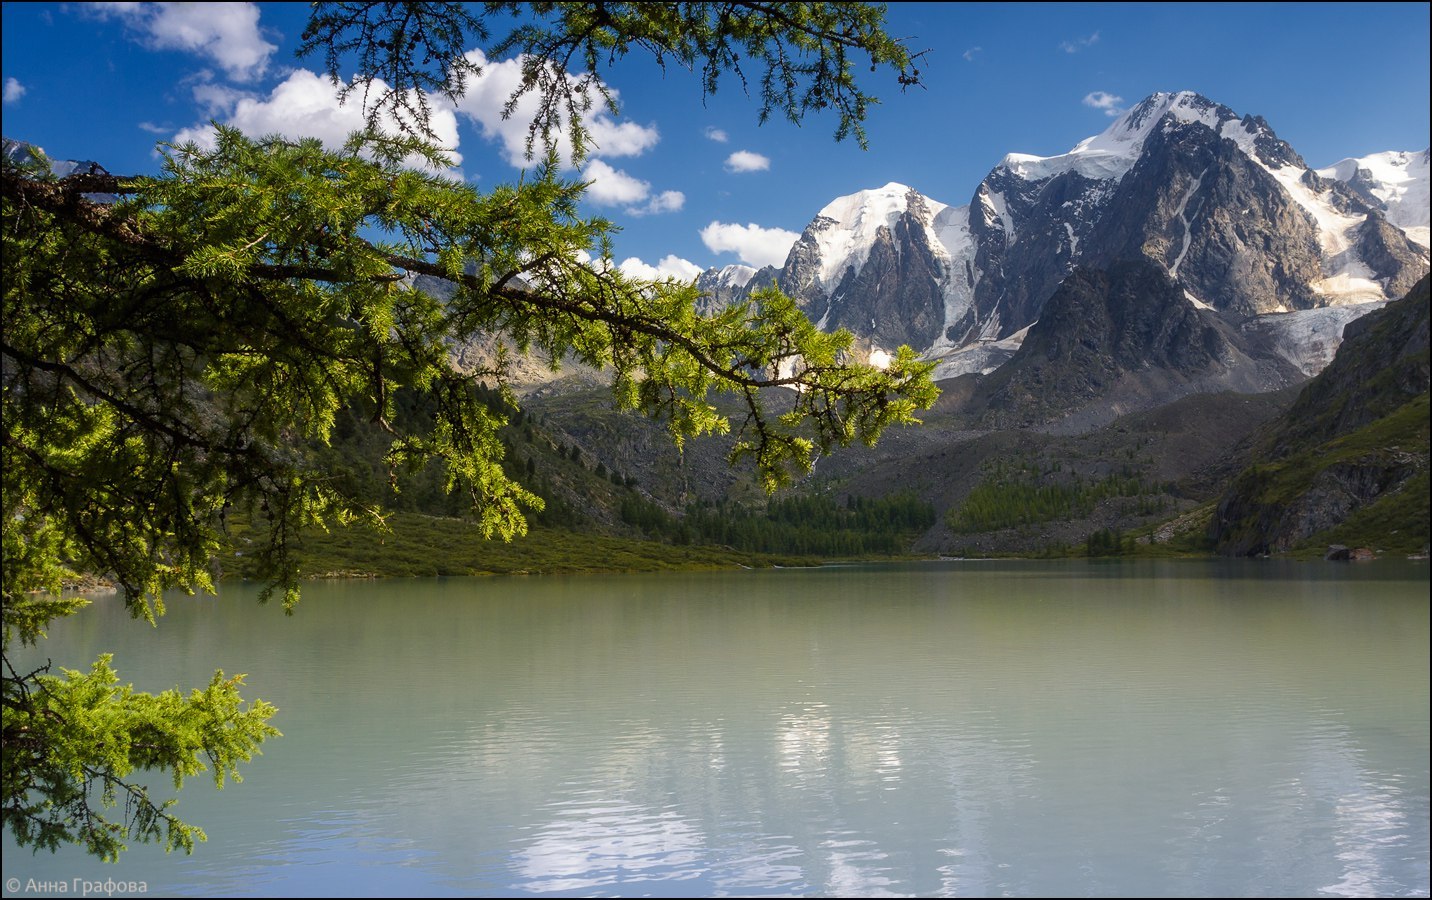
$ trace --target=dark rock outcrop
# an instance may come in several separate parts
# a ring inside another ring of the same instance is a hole
[[[1303,377],[1290,366],[1254,360],[1241,335],[1212,312],[1196,308],[1158,265],[1143,258],[1113,264],[1107,271],[1079,267],[1058,287],[1014,358],[984,380],[971,409],[982,409],[986,422],[1002,425],[1037,424],[1084,412],[1097,403],[1103,419],[1166,403],[1193,392],[1244,388],[1250,385],[1292,385]]]

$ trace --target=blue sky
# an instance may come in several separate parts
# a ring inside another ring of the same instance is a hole
[[[622,104],[622,118],[598,123],[602,145],[583,174],[594,181],[587,209],[619,223],[615,259],[676,274],[734,262],[757,264],[783,258],[790,241],[826,203],[839,196],[897,180],[951,206],[967,203],[981,179],[1009,151],[1052,156],[1105,129],[1118,113],[1154,91],[1194,90],[1243,114],[1260,115],[1314,167],[1386,150],[1422,150],[1429,145],[1429,3],[1015,4],[897,3],[889,8],[889,31],[919,51],[925,88],[903,92],[883,70],[869,86],[882,100],[867,123],[871,149],[834,141],[835,118],[813,114],[799,127],[777,118],[758,128],[757,105],[731,78],[703,101],[697,77],[678,69],[663,72],[634,54],[607,75]],[[314,58],[294,58],[308,4],[3,4],[3,135],[36,143],[56,157],[94,159],[120,174],[156,171],[155,142],[202,134],[210,118],[268,132],[342,134],[357,112],[335,110]],[[505,69],[496,61],[489,82],[447,118],[464,176],[479,187],[517,180],[523,163],[514,145],[522,123],[502,124],[494,114]]]

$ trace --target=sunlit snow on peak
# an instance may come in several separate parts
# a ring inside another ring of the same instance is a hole
[[[1429,206],[1432,202],[1429,192],[1429,153],[1423,152],[1389,151],[1358,158],[1345,159],[1329,167],[1316,170],[1321,177],[1349,183],[1366,191],[1383,204],[1385,218],[1391,224],[1403,230],[1415,242],[1424,247],[1429,247]]]
[[[864,264],[881,228],[892,229],[900,216],[911,209],[912,195],[924,209],[923,222],[928,228],[936,216],[946,209],[946,205],[922,196],[904,184],[892,182],[880,188],[862,191],[835,199],[821,210],[816,220],[819,229],[815,237],[820,253],[819,284],[829,292],[836,287],[850,267],[858,271]]]
[[[1083,140],[1067,153],[1051,157],[1014,153],[1008,154],[998,166],[1024,179],[1036,181],[1071,171],[1095,180],[1119,179],[1131,169],[1141,153],[1146,137],[1167,112],[1180,122],[1201,122],[1216,130],[1221,119],[1232,113],[1194,92],[1183,91],[1175,93],[1159,92],[1151,95],[1125,113],[1101,134]]]

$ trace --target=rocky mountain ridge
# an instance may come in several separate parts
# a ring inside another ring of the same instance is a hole
[[[697,281],[714,305],[730,301],[754,285],[776,281],[822,328],[846,327],[870,350],[908,344],[940,363],[939,376],[991,371],[1008,358],[1060,283],[1077,266],[1103,267],[1129,258],[1150,258],[1180,285],[1189,304],[1219,312],[1230,325],[1267,335],[1270,351],[1310,374],[1327,362],[1349,317],[1324,311],[1399,298],[1427,271],[1427,154],[1386,153],[1315,171],[1258,116],[1244,116],[1191,92],[1152,94],[1104,131],[1056,158],[1009,153],[984,179],[967,206],[949,206],[897,182],[837,199],[820,211],[796,241],[782,267],[732,278],[728,270],[710,270]]]

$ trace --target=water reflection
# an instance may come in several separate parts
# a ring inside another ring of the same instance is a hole
[[[810,709],[782,716],[775,730],[779,765],[796,784],[804,786],[818,783],[827,779],[830,750],[830,719],[822,704]]]
[[[671,810],[653,811],[629,804],[611,804],[601,791],[592,790],[582,799],[563,800],[546,811],[554,818],[542,827],[513,854],[513,867],[522,878],[511,886],[514,891],[579,891],[587,895],[609,885],[633,885],[638,892],[642,882],[676,883],[701,877],[706,841],[700,830]]]
[[[691,576],[314,585],[291,621],[239,599],[175,606],[169,620],[148,631],[101,607],[45,649],[68,666],[113,647],[122,675],[144,690],[205,681],[215,666],[249,673],[254,693],[280,706],[284,736],[222,797],[186,791],[181,806],[214,837],[190,859],[141,850],[97,875],[149,880],[153,893],[308,895],[1002,895],[1426,894],[1428,886],[1428,627],[1426,570],[1408,582],[1338,568],[1335,579],[1269,579],[1265,568],[1216,569],[1207,580],[1150,568],[986,565]],[[6,845],[5,876],[85,878],[88,862],[74,856],[32,857]]]

